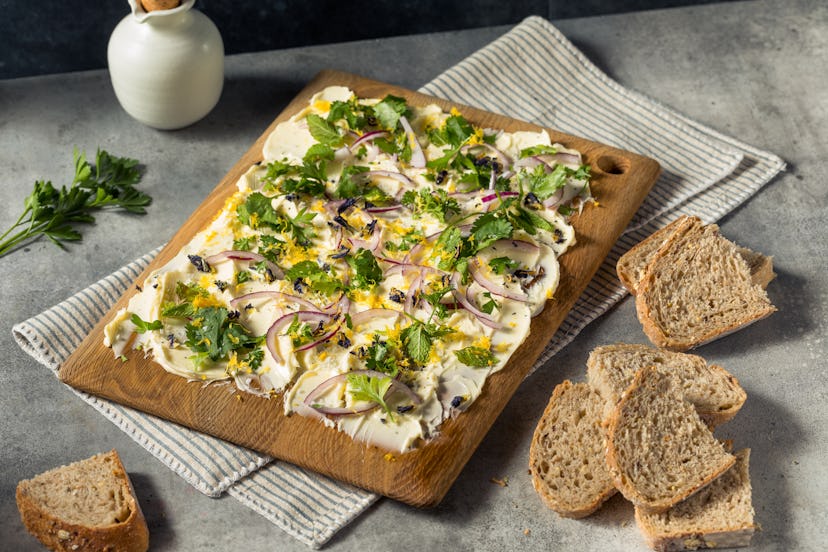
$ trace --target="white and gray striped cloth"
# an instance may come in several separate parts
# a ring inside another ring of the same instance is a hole
[[[660,161],[663,175],[533,369],[541,367],[585,327],[626,294],[614,274],[615,262],[625,250],[680,214],[696,214],[706,222],[714,222],[755,193],[785,166],[781,159],[705,127],[640,94],[627,90],[604,74],[547,21],[532,16],[493,43],[485,47],[422,88],[425,93],[499,113],[646,155]],[[376,495],[114,403],[78,392],[77,394],[201,492],[214,497],[227,492],[299,540],[317,549],[377,499]],[[153,258],[154,251],[45,312],[15,326],[12,331],[21,347],[54,372],[104,313]]]

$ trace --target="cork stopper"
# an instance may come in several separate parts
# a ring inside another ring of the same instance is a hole
[[[163,10],[167,10],[175,8],[179,6],[182,0],[140,0],[140,2],[146,12],[149,12]]]

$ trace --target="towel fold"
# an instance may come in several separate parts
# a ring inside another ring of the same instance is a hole
[[[709,129],[640,94],[623,87],[603,73],[546,20],[531,16],[500,38],[453,67],[420,90],[425,93],[542,125],[652,157],[661,163],[663,174],[532,370],[540,368],[587,325],[626,295],[613,270],[618,257],[633,245],[681,214],[695,214],[710,224],[749,198],[785,166],[780,158]],[[317,549],[372,504],[379,496],[141,412],[75,390],[77,394],[201,492],[213,497],[228,493],[299,540]],[[14,326],[13,333],[21,348],[56,373],[59,366],[155,256],[157,250],[133,262],[54,307]]]

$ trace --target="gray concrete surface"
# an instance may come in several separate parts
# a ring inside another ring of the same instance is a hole
[[[96,225],[84,229],[84,240],[62,251],[42,240],[0,260],[2,320],[0,337],[0,548],[17,551],[39,549],[20,524],[13,497],[17,481],[55,466],[115,447],[123,454],[149,522],[153,550],[303,550],[307,548],[231,498],[210,499],[197,492],[81,401],[14,344],[10,326],[34,315],[168,239],[299,88],[319,69],[333,67],[416,88],[508,29],[501,27],[228,57],[226,90],[218,107],[208,118],[188,129],[164,134],[138,125],[119,109],[104,71],[0,81],[0,227],[15,220],[35,179],[67,180],[73,146],[93,152],[97,146],[140,159],[147,167],[143,187],[156,199],[147,217],[104,214]],[[783,156],[789,169],[721,223],[724,234],[739,243],[774,256],[778,276],[768,291],[780,311],[763,322],[700,349],[700,354],[734,372],[750,397],[742,412],[718,433],[734,439],[736,447],[751,447],[755,510],[763,529],[754,539],[754,550],[823,550],[828,539],[828,411],[826,404],[826,327],[828,212],[828,7],[820,0],[778,1],[764,0],[562,21],[559,28],[614,78],[728,134]],[[440,506],[431,510],[418,510],[383,499],[328,543],[327,550],[419,550],[448,546],[455,550],[646,550],[627,503],[617,497],[586,521],[563,520],[543,506],[534,493],[526,469],[531,433],[554,386],[564,379],[583,379],[585,361],[592,347],[617,341],[646,342],[635,317],[633,302],[627,299],[593,324],[517,392]],[[506,488],[489,482],[492,477],[509,480]]]

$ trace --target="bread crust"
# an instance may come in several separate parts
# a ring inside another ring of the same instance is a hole
[[[124,494],[129,505],[130,513],[125,522],[102,526],[89,526],[67,522],[43,510],[29,494],[28,487],[29,480],[20,481],[16,490],[16,500],[21,519],[26,529],[48,548],[55,551],[77,552],[84,551],[127,552],[145,552],[149,545],[149,534],[146,522],[137,500],[130,480],[116,451],[113,450],[101,456],[112,456],[113,473],[127,484],[130,492]]]
[[[667,378],[658,372],[656,366],[641,368],[635,375],[633,382],[624,394],[606,423],[607,429],[607,438],[606,459],[616,487],[621,493],[637,507],[647,513],[661,513],[700,490],[729,469],[737,461],[733,455],[729,455],[718,465],[713,467],[696,482],[681,489],[677,489],[675,493],[668,497],[661,499],[653,500],[643,495],[627,477],[624,469],[619,462],[616,438],[620,427],[626,420],[627,413],[626,408],[631,399],[647,386],[653,383],[648,380]],[[691,415],[698,416],[689,403]],[[677,400],[684,401],[681,397]]]

